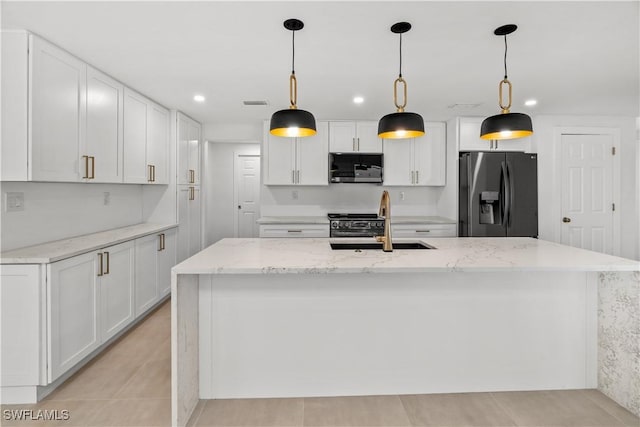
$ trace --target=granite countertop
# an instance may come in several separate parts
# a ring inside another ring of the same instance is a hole
[[[328,224],[329,220],[326,215],[324,216],[268,216],[262,217],[257,220],[257,224]],[[391,220],[392,224],[456,224],[456,220],[438,216],[392,216]]]
[[[0,264],[40,264],[53,262],[102,248],[147,235],[156,233],[177,227],[177,224],[166,224],[142,223],[125,227],[80,236],[7,251],[0,253]]]
[[[437,248],[430,250],[395,250],[389,254],[379,250],[365,250],[358,252],[351,250],[332,250],[328,243],[333,240],[341,242],[356,241],[373,241],[373,239],[328,239],[324,238],[284,239],[272,238],[250,239],[223,239],[174,267],[172,271],[178,274],[315,274],[338,273],[390,273],[455,272],[534,271],[640,271],[640,262],[531,238],[448,238],[394,239],[394,242],[407,241],[421,241]]]

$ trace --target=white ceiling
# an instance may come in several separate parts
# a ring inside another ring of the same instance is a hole
[[[502,76],[503,38],[492,35],[495,28],[506,23],[518,24],[518,30],[509,37],[509,77],[514,86],[514,112],[549,114],[639,115],[639,1],[619,2],[461,2],[457,1],[255,2],[236,1],[164,2],[12,2],[2,2],[2,28],[23,28],[33,31],[168,107],[178,109],[205,123],[245,123],[268,118],[274,111],[288,107],[288,81],[291,57],[291,33],[282,27],[283,20],[294,17],[303,20],[306,28],[296,34],[296,67],[299,107],[313,112],[317,119],[376,119],[393,111],[392,87],[398,71],[398,37],[389,31],[391,24],[408,20],[414,27],[403,38],[403,72],[409,91],[407,110],[420,113],[428,120],[444,120],[456,115],[485,115],[498,113],[497,88]],[[269,106],[243,106],[242,100],[268,100]],[[478,108],[449,109],[455,103],[481,103]],[[205,104],[196,104],[191,98],[198,92],[207,96]],[[523,107],[523,101],[535,97],[539,103],[535,108]],[[362,106],[351,103],[355,94],[366,98]]]

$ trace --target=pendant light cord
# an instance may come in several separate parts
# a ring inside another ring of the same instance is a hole
[[[292,74],[295,74],[295,65],[294,67],[295,61],[295,31],[292,31]]]
[[[504,78],[506,81],[507,77],[507,37],[505,33],[504,38],[505,49],[504,52]]]
[[[399,77],[402,78],[402,33],[400,33],[399,46]]]

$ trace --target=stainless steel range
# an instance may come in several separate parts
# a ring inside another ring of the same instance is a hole
[[[356,214],[334,213],[329,213],[328,217],[330,221],[330,237],[370,237],[384,235],[384,219],[375,214]]]

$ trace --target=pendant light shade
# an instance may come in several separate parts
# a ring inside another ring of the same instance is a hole
[[[306,137],[316,134],[316,124],[314,116],[309,112],[297,108],[297,80],[295,74],[295,31],[301,30],[304,26],[303,22],[297,19],[287,19],[283,24],[286,29],[292,31],[292,70],[289,81],[290,97],[290,105],[289,109],[279,110],[272,115],[270,123],[270,133],[276,136],[287,137]]]
[[[418,114],[404,111],[407,100],[407,85],[402,76],[402,34],[411,29],[411,24],[406,22],[398,22],[391,27],[392,32],[400,35],[400,43],[399,50],[400,56],[398,77],[394,82],[394,102],[397,109],[397,112],[386,115],[380,119],[378,126],[378,137],[385,139],[396,139],[413,138],[421,136],[425,134],[424,127],[424,119]],[[403,84],[403,103],[399,104],[397,99],[398,85]]]
[[[499,105],[501,109],[501,113],[487,118],[481,123],[480,138],[488,140],[503,140],[521,138],[533,134],[533,130],[531,118],[527,115],[522,113],[511,113],[510,109],[512,101],[512,86],[507,77],[507,41],[506,36],[516,30],[517,26],[512,24],[508,24],[495,29],[494,34],[500,36],[504,36],[505,49],[504,58],[504,78],[499,84]],[[508,100],[507,105],[503,104],[503,87],[506,85],[508,89]]]

